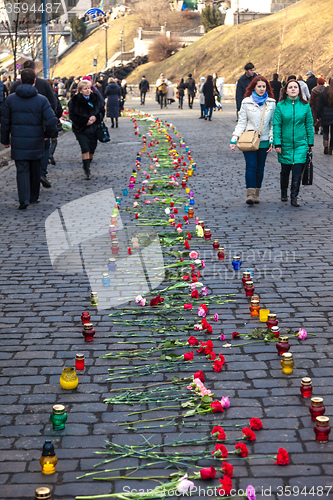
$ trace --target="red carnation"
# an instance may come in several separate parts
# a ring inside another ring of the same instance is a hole
[[[211,325],[209,324],[207,324],[206,331],[207,329],[207,333],[211,334],[213,331],[213,329]]]
[[[135,218],[138,219],[139,215],[138,213],[135,213]]]
[[[193,290],[191,294],[191,298],[199,299],[197,298],[199,298],[199,294],[197,290]]]
[[[258,418],[251,418],[253,419],[249,419],[249,421],[251,429],[256,430],[260,430],[263,426],[262,421]]]
[[[240,333],[235,331],[232,333],[232,338],[239,338],[240,337]]]
[[[183,219],[186,223],[188,221],[188,217],[186,214],[184,217],[183,215]]]
[[[201,277],[200,271],[198,269],[197,273],[197,277]]]
[[[192,346],[196,346],[200,344],[199,343],[198,339],[194,336],[190,336],[188,340],[188,344]]]
[[[178,209],[174,208],[173,211],[175,214],[178,214]]]
[[[192,236],[191,237],[191,233],[187,233],[187,235],[186,235],[188,240],[191,240]]]
[[[208,312],[207,307],[205,304],[200,304],[200,306],[203,310],[204,308],[204,310],[207,315],[207,310]]]
[[[226,447],[222,444],[215,444],[215,449],[212,453],[213,456],[217,458],[227,458],[228,456],[228,451]]]
[[[194,379],[198,378],[203,384],[205,381],[204,373],[200,370],[196,372],[195,372],[193,376]]]
[[[214,372],[221,372],[223,367],[223,363],[219,360],[215,360],[213,364],[213,368]]]
[[[212,430],[212,436],[217,438],[219,440],[225,440],[226,436],[225,432],[223,428],[219,426],[215,426]]]
[[[202,480],[205,480],[214,479],[216,475],[216,471],[214,467],[212,466],[210,467],[201,469],[200,472],[200,476]]]
[[[216,354],[212,351],[210,352],[208,352],[207,357],[206,355],[207,359],[212,360],[214,361],[216,358]]]
[[[192,309],[192,307],[193,307],[191,303],[186,303],[188,304],[184,304],[184,309]]]
[[[243,438],[251,441],[255,441],[256,440],[256,436],[254,432],[248,427],[246,427],[242,429],[243,434]]]
[[[190,246],[187,240],[186,239],[184,245],[186,249],[190,249]]]
[[[128,253],[130,256],[132,252],[130,246],[128,249]]]
[[[192,275],[192,282],[195,283],[198,281],[197,277],[195,276],[197,275]]]
[[[276,455],[277,460],[275,463],[275,464],[280,465],[288,465],[289,463],[289,456],[287,450],[283,449],[285,448],[280,448],[279,447],[277,457]]]
[[[222,406],[220,402],[219,401],[215,401],[210,404],[210,406],[212,409],[212,413],[221,412],[223,413],[224,411]]]
[[[233,469],[234,467],[230,464],[226,462],[223,462],[222,466],[221,464],[222,473],[231,478],[233,477]]]
[[[221,497],[222,496],[229,496],[231,492],[232,488],[232,482],[229,476],[224,476],[222,480],[220,477],[219,482],[221,483],[221,487],[217,490]]]
[[[191,353],[185,353],[184,356],[184,361],[188,361],[193,360],[193,352],[189,352]]]
[[[150,305],[150,306],[154,306],[160,304],[158,303],[163,303],[164,299],[165,298],[162,298],[159,294],[158,296],[152,299],[151,298]]]
[[[191,270],[194,271],[195,271],[195,267],[194,264],[191,264]]]
[[[236,453],[241,455],[244,459],[245,458],[247,457],[249,453],[247,448],[245,444],[241,443],[236,443],[235,447],[236,451]]]
[[[190,278],[189,275],[184,275],[183,278],[184,281],[189,281]]]
[[[206,329],[208,325],[208,323],[206,319],[207,318],[202,318],[201,323],[204,329]]]
[[[170,206],[173,207],[174,207],[174,202],[170,202]]]
[[[139,199],[140,195],[139,194],[135,194],[135,199]]]
[[[200,341],[200,346],[198,350],[197,348],[197,352],[200,353],[205,352],[206,343],[202,341]]]

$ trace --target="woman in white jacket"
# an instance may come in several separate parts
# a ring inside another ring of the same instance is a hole
[[[266,104],[263,124],[260,139],[260,146],[257,151],[243,152],[245,158],[246,166],[245,176],[247,196],[246,203],[252,205],[259,202],[259,194],[264,175],[264,170],[267,153],[272,151],[273,145],[273,118],[276,104],[271,86],[265,77],[261,76],[256,76],[247,88],[245,94],[238,117],[238,121],[230,142],[230,149],[234,153],[238,139],[244,131],[253,130],[259,131],[265,103]]]

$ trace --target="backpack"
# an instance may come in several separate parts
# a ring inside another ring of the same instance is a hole
[[[2,103],[4,99],[4,84],[1,80],[0,82],[0,103]]]
[[[162,94],[166,94],[167,92],[167,85],[164,81],[158,88],[158,89]]]

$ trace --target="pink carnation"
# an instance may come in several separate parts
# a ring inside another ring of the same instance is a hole
[[[199,257],[199,253],[195,251],[191,251],[189,254],[189,257],[192,259],[197,259]]]
[[[230,406],[230,402],[228,397],[222,397],[221,401],[219,402],[221,402],[221,406],[224,408],[229,408]]]
[[[305,340],[307,337],[307,333],[305,329],[300,328],[297,335],[300,340]]]

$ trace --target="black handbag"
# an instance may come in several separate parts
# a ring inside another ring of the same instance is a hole
[[[100,142],[105,143],[110,142],[110,137],[108,129],[104,122],[102,121],[98,126],[96,133],[97,138]]]
[[[306,162],[303,169],[302,176],[302,185],[312,185],[313,183],[313,164],[312,160],[313,156],[312,150],[307,151],[307,157]]]

